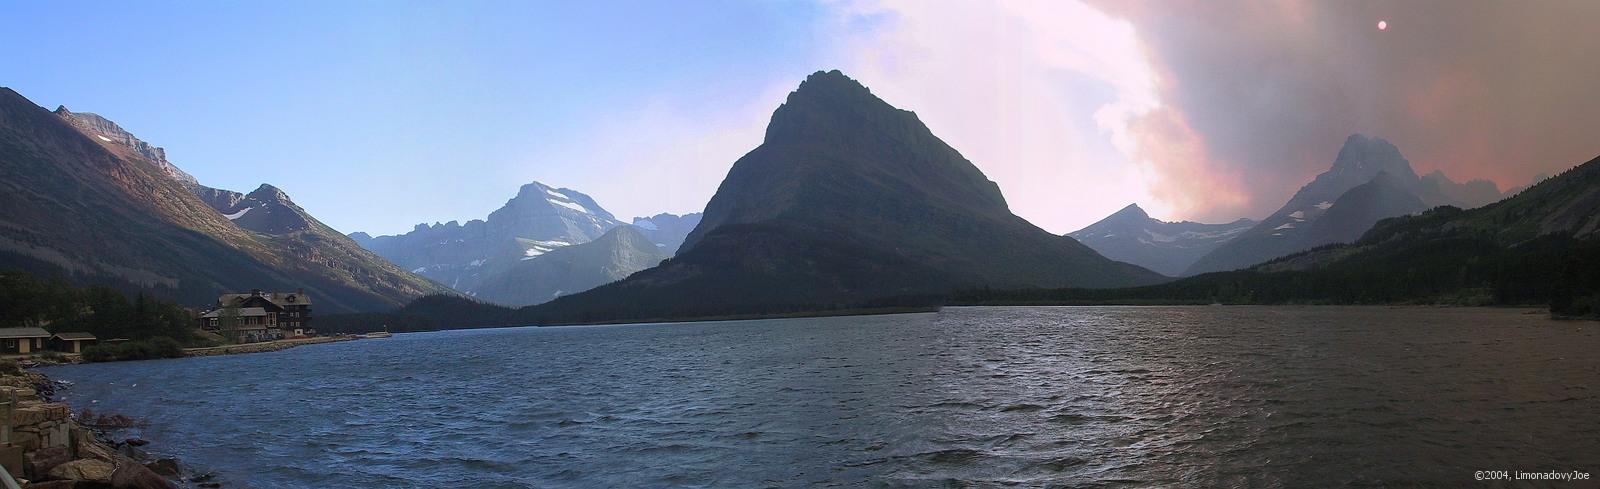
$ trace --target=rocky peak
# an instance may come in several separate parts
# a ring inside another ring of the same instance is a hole
[[[1358,133],[1350,135],[1341,148],[1332,167],[1328,172],[1336,174],[1352,174],[1359,175],[1358,179],[1365,181],[1369,180],[1379,172],[1388,172],[1398,177],[1408,177],[1413,180],[1417,178],[1409,163],[1401,154],[1397,147],[1382,138],[1370,137]]]
[[[246,197],[263,203],[276,203],[286,205],[293,205],[292,201],[287,194],[280,189],[269,184],[263,183],[255,190],[249,193]]]
[[[150,144],[136,137],[111,120],[94,113],[84,112],[72,112],[62,104],[53,112],[58,116],[91,137],[102,142],[119,144],[128,148],[137,154],[155,163],[163,172],[189,187],[197,186],[198,182],[193,176],[186,173],[167,160],[164,149]]]
[[[806,143],[827,142],[852,148],[869,149],[873,144],[913,138],[920,123],[911,112],[897,109],[875,96],[863,85],[834,69],[827,72],[819,71],[811,75],[789,94],[785,103],[775,110],[767,129],[765,141],[769,143]],[[886,134],[894,138],[886,142]]]
[[[1108,220],[1129,221],[1144,221],[1150,219],[1149,215],[1140,207],[1135,203],[1125,207],[1108,217]]]

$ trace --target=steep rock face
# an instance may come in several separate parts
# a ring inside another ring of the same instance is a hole
[[[1231,223],[1210,224],[1187,221],[1167,222],[1152,218],[1136,204],[1131,204],[1121,210],[1091,225],[1067,235],[1110,259],[1138,265],[1169,276],[1179,276],[1199,258],[1250,229],[1257,222],[1242,218]]]
[[[242,228],[260,233],[276,235],[311,229],[313,219],[281,190],[268,184],[263,184],[253,192],[246,194],[197,185],[193,188],[196,195],[218,212]]]
[[[668,213],[662,213],[653,216],[633,218],[633,224],[647,237],[669,256],[675,254],[689,234],[699,223],[702,217],[702,213],[691,213],[680,216]]]
[[[0,260],[0,266],[20,268],[39,273],[64,273],[81,281],[103,283],[153,293],[195,305],[211,303],[220,292],[255,289],[303,288],[317,297],[320,310],[327,312],[388,309],[423,294],[442,292],[443,288],[397,269],[328,229],[302,241],[283,241],[240,228],[191,192],[192,183],[171,171],[170,163],[152,160],[145,154],[163,155],[105,120],[62,111],[53,114],[6,88],[0,91],[0,187]],[[344,240],[348,247],[328,246],[331,239]]]
[[[479,294],[481,282],[491,277],[501,276],[522,261],[530,260],[559,248],[589,242],[622,223],[587,195],[570,189],[551,187],[538,182],[522,185],[517,195],[483,220],[472,220],[463,225],[457,221],[441,224],[419,224],[411,232],[401,235],[369,237],[359,240],[363,246],[405,268],[470,295]]]
[[[1352,189],[1372,181],[1381,174],[1387,174],[1414,196],[1420,192],[1421,183],[1410,164],[1392,144],[1382,139],[1356,134],[1346,140],[1331,168],[1300,189],[1284,206],[1236,239],[1217,248],[1199,259],[1184,274],[1189,275],[1243,268],[1330,242],[1324,240],[1331,236],[1358,236],[1367,229],[1334,229],[1332,224],[1321,226],[1321,230],[1314,234],[1309,231],[1323,215],[1331,210],[1344,194]],[[1361,220],[1340,221],[1348,225],[1359,225]],[[1346,201],[1347,205],[1355,205],[1354,199]]]
[[[477,298],[510,306],[523,306],[543,303],[561,296],[581,292],[622,279],[636,272],[655,266],[669,256],[637,227],[629,225],[615,226],[605,234],[592,241],[559,248],[531,259],[521,261],[484,279],[478,287]]]
[[[836,71],[814,73],[774,112],[763,143],[736,162],[675,258],[619,282],[533,308],[530,315],[555,321],[623,317],[676,317],[853,305],[887,297],[944,293],[963,287],[1104,286],[1147,284],[1163,278],[1141,267],[1110,261],[1070,238],[1052,235],[1011,214],[997,186],[961,155],[932,134],[913,113],[892,107],[855,81]]]
[[[1302,239],[1307,248],[1325,244],[1353,242],[1380,220],[1392,217],[1419,213],[1429,208],[1411,189],[1411,183],[1400,177],[1381,172],[1370,181],[1345,192],[1321,217],[1311,224],[1309,230]]]
[[[1442,205],[1449,205],[1466,209],[1476,208],[1499,200],[1510,195],[1501,193],[1496,184],[1488,180],[1476,179],[1462,183],[1458,183],[1450,179],[1441,171],[1435,171],[1422,177],[1418,193],[1420,198],[1431,207]]]
[[[112,146],[113,150],[124,148],[154,163],[165,173],[185,185],[199,185],[196,179],[167,160],[164,149],[141,140],[112,121],[93,113],[73,113],[64,106],[58,106],[55,113],[95,139],[105,143],[114,143],[119,146]]]

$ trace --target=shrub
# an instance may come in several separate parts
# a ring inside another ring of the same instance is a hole
[[[7,375],[20,375],[22,371],[19,365],[16,361],[8,359],[0,360],[0,374]]]
[[[119,344],[104,344],[91,346],[83,350],[82,355],[84,361],[89,362],[122,361],[167,358],[177,358],[183,356],[183,349],[181,343],[174,339],[166,337],[157,337],[151,339],[127,342]]]

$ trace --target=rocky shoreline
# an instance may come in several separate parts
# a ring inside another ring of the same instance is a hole
[[[192,480],[185,479],[182,466],[174,459],[156,458],[139,448],[147,443],[137,438],[116,439],[123,430],[138,425],[134,420],[118,415],[96,415],[86,410],[81,413],[73,413],[68,405],[51,400],[56,388],[61,385],[38,373],[18,370],[14,368],[0,375],[0,401],[15,402],[9,413],[10,422],[7,443],[0,447],[0,463],[23,488],[54,489],[114,488],[121,489],[166,489],[179,487],[179,483],[192,483],[200,487],[221,487],[207,476],[197,476]]]
[[[70,387],[69,383],[54,381],[41,373],[23,370],[13,365],[0,365],[0,403],[16,399],[16,406],[11,410],[10,443],[0,443],[0,462],[24,489],[163,489],[184,487],[217,488],[225,485],[210,472],[195,472],[175,459],[158,457],[145,450],[148,442],[135,435],[141,422],[118,414],[91,412],[87,407],[75,414],[68,404],[53,401],[57,389]],[[359,339],[353,336],[335,336],[298,339],[224,346],[184,349],[185,358],[278,351],[299,346]],[[70,355],[65,363],[82,361],[77,355]]]
[[[306,338],[278,340],[274,341],[198,348],[188,348],[184,350],[185,357],[198,357],[278,351],[299,346],[345,341],[352,341],[360,338],[355,336],[325,336]]]

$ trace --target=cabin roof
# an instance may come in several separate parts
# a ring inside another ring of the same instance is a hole
[[[54,334],[53,337],[58,339],[71,341],[74,340],[93,340],[97,339],[93,334],[86,332],[60,332]]]
[[[41,328],[35,327],[14,327],[10,328],[0,328],[0,338],[32,338],[36,337],[47,338],[51,336],[49,332]]]
[[[310,298],[307,294],[295,292],[262,292],[259,296],[279,306],[292,306],[301,305],[308,306],[312,304]],[[219,296],[218,305],[224,305],[242,302],[256,295],[253,293],[230,293]]]
[[[247,307],[245,308],[238,308],[238,317],[259,317],[267,315],[265,309],[260,307]],[[203,318],[220,318],[224,310],[220,308],[206,313],[201,316]]]

